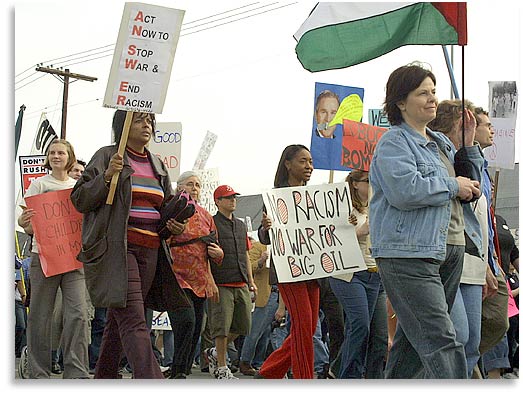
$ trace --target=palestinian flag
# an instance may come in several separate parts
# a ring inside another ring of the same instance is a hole
[[[423,3],[371,3],[333,2],[331,3],[318,3],[309,16],[294,36],[297,41],[296,53],[304,68],[312,72],[348,67],[376,58],[404,45],[467,45],[466,3],[453,2]]]

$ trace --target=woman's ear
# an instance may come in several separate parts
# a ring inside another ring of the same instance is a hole
[[[403,100],[401,101],[399,101],[396,105],[399,109],[400,111],[404,111],[406,106]]]

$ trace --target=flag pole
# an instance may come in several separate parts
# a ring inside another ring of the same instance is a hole
[[[461,45],[462,51],[462,96],[463,96],[461,101],[462,107],[462,145],[464,148],[465,144],[465,99],[464,95],[465,73],[465,59],[464,61],[465,53],[465,45]]]
[[[449,75],[451,82],[451,87],[453,92],[456,99],[460,99],[459,94],[456,82],[454,75],[453,67],[446,47],[442,45],[443,52]]]

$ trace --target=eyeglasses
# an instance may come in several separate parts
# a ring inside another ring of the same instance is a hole
[[[237,198],[236,195],[233,195],[229,196],[221,197],[218,199],[222,200],[223,199],[232,200]]]

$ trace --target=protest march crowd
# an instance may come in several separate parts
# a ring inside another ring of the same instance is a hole
[[[71,143],[59,138],[50,143],[44,166],[50,173],[33,181],[24,196],[24,209],[17,222],[32,239],[29,267],[15,258],[15,350],[21,379],[43,379],[62,373],[66,379],[119,379],[126,370],[136,379],[186,379],[196,367],[217,379],[237,379],[238,373],[258,379],[487,379],[519,377],[518,249],[504,218],[493,212],[493,186],[482,150],[492,144],[493,132],[488,112],[468,101],[448,100],[437,103],[435,74],[415,63],[395,69],[388,78],[384,108],[391,126],[378,140],[369,171],[353,169],[345,179],[352,207],[345,223],[353,228],[358,248],[351,251],[364,265],[322,277],[295,281],[282,281],[277,259],[270,251],[270,244],[281,242],[273,231],[276,219],[266,205],[255,235],[248,233],[246,224],[234,215],[241,185],[221,185],[212,192],[218,211],[213,217],[199,202],[203,184],[197,171],[186,171],[179,176],[174,190],[164,163],[146,148],[155,130],[155,114],[117,110],[113,118],[114,145],[101,147],[86,164],[76,159]],[[29,202],[37,196],[66,190],[71,193],[66,198],[82,216],[81,247],[76,257],[80,264],[49,275],[44,257],[46,244],[37,242],[41,232],[35,221],[42,213]],[[306,187],[315,166],[309,147],[297,144],[284,147],[275,174],[273,189]],[[168,314],[171,330],[152,330],[153,311]],[[314,246],[316,254],[335,241],[345,241],[332,231]],[[127,117],[130,121],[124,154],[118,152]],[[115,199],[106,203],[112,188]]]

